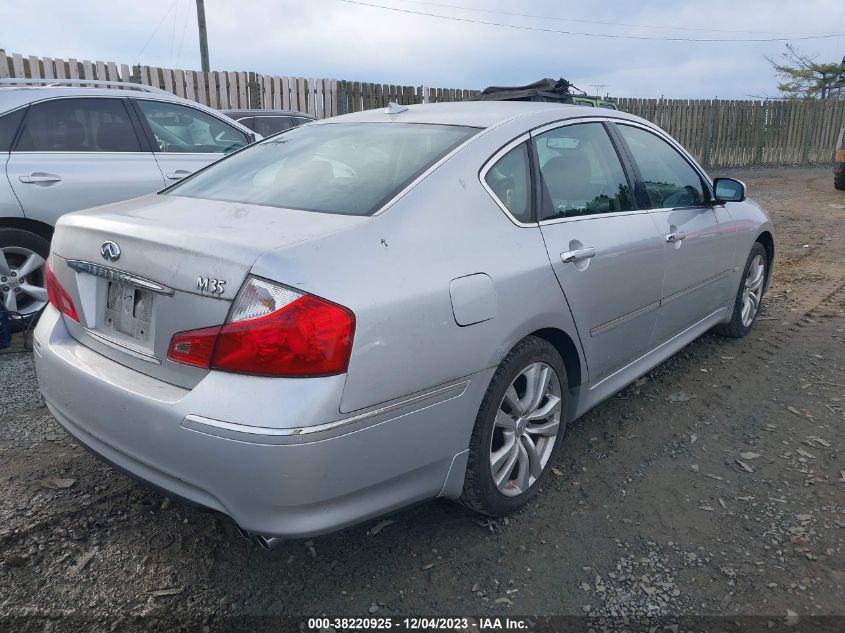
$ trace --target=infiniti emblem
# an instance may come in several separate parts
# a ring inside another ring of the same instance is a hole
[[[100,252],[103,258],[109,261],[116,261],[120,258],[121,252],[120,248],[117,243],[110,241],[105,241],[101,246]]]

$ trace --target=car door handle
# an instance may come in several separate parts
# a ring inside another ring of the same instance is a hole
[[[166,178],[173,180],[180,180],[192,174],[192,172],[185,170],[176,170],[175,172],[171,172],[166,174]]]
[[[673,232],[675,233],[670,233],[665,236],[666,242],[672,242],[670,243],[680,242],[686,238],[686,232]]]
[[[596,254],[596,249],[592,247],[584,248],[560,253],[561,258],[564,263],[570,263],[594,257]]]
[[[50,183],[61,182],[62,178],[58,175],[40,172],[36,172],[26,176],[20,176],[18,181],[28,184],[36,184],[43,183],[48,184]]]

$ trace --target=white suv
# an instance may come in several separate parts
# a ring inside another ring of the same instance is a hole
[[[18,313],[24,321],[47,302],[44,267],[55,222],[62,214],[151,193],[175,182],[228,153],[257,140],[255,132],[209,108],[153,87],[126,83],[47,80],[51,85],[43,87],[44,80],[0,80],[0,161],[6,177],[0,177],[0,302],[10,313]]]

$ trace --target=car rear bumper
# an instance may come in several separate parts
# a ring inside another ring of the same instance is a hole
[[[210,390],[204,385],[216,371],[190,391],[153,379],[96,353],[71,337],[60,314],[49,305],[36,328],[34,339],[36,367],[43,398],[60,424],[84,446],[133,476],[174,495],[227,514],[244,529],[257,534],[287,537],[303,537],[329,532],[435,496],[457,497],[461,490],[468,443],[477,408],[490,377],[488,371],[382,407],[315,426],[296,429],[273,427],[273,412],[286,405],[279,401],[255,401],[255,393],[241,389],[225,391],[212,378]],[[239,398],[250,411],[262,413],[252,425],[211,418],[208,411],[230,412]],[[327,403],[313,403],[318,410]]]

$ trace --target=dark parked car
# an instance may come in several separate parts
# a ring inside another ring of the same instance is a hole
[[[256,110],[222,110],[224,114],[246,127],[265,137],[316,120],[311,116],[300,112],[285,110]]]

